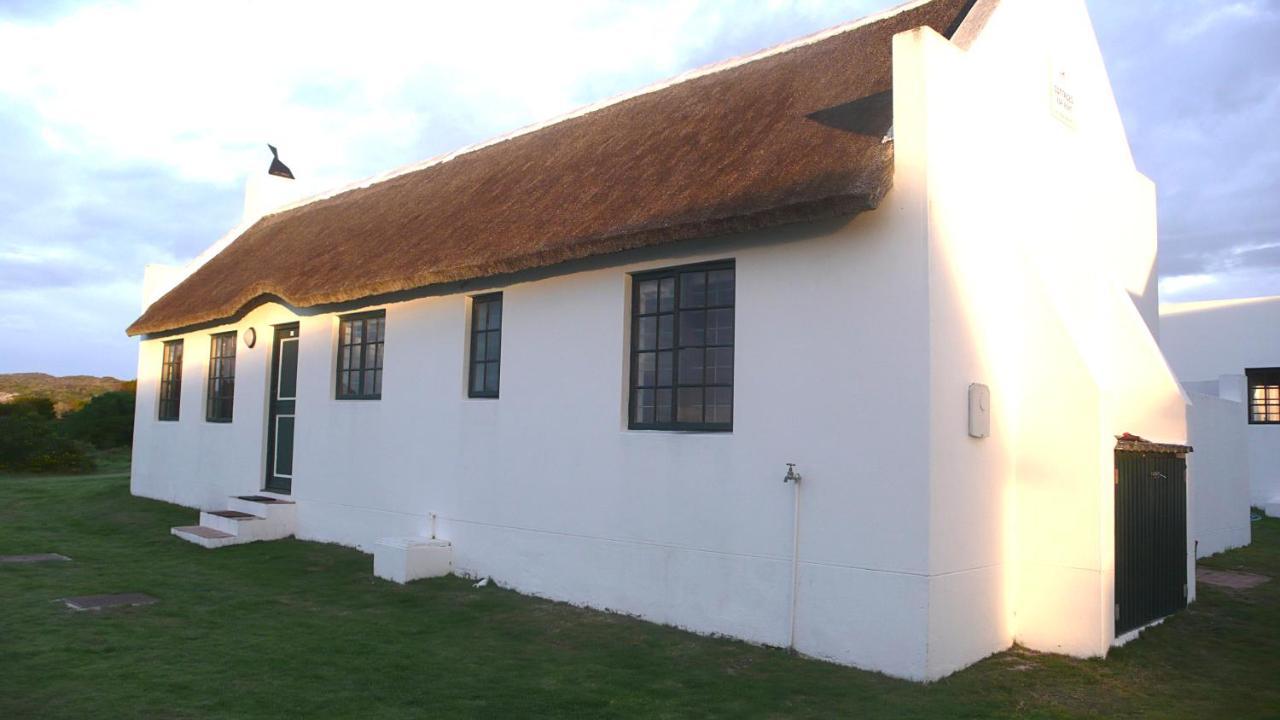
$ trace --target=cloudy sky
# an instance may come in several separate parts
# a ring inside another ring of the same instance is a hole
[[[147,262],[180,263],[195,255],[236,223],[241,209],[244,177],[267,167],[264,142],[274,142],[296,174],[322,184],[343,183],[463,146],[707,63],[750,52],[897,4],[894,0],[630,0],[623,2],[290,2],[76,2],[68,0],[0,0],[0,371],[134,375],[136,345],[122,331],[137,316],[141,269]],[[1162,292],[1167,300],[1280,294],[1280,0],[1089,0],[1139,167],[1159,184]]]

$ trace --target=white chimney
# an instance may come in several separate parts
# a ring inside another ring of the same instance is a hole
[[[250,174],[246,183],[242,224],[248,226],[262,217],[278,209],[315,193],[313,184],[295,180],[289,168],[281,162],[274,146],[268,145],[272,152],[273,159],[267,171],[258,170]]]

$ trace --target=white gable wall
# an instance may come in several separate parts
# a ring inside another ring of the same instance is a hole
[[[1135,169],[1083,2],[1076,0],[979,2],[974,12],[989,16],[977,37],[960,30],[964,50],[928,29],[905,33],[895,40],[895,133],[900,188],[905,167],[923,174],[928,199],[931,355],[930,677],[942,676],[1016,640],[1031,647],[1080,655],[1103,655],[1112,642],[1113,478],[1115,436],[1127,431],[1165,442],[1185,442],[1184,399],[1154,340],[1154,189]],[[967,436],[968,384],[987,383],[992,393],[992,436],[980,440]],[[1076,108],[1064,118],[1054,110],[1054,69],[1066,69]]]

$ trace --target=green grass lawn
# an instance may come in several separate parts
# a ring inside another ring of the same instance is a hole
[[[0,718],[242,718],[565,717],[1112,717],[1207,718],[1280,717],[1280,519],[1254,523],[1254,546],[1210,560],[1215,567],[1251,570],[1278,578],[1250,591],[1232,592],[1201,585],[1199,602],[1104,660],[1085,661],[1013,649],[927,687],[729,640],[708,638],[611,614],[584,610],[450,577],[399,586],[372,578],[370,557],[351,549],[289,540],[208,551],[169,536],[168,527],[193,521],[194,511],[129,496],[125,476],[83,478],[0,478],[0,554],[58,552],[75,558],[71,563],[0,566]],[[157,606],[75,613],[53,601],[63,596],[136,591],[161,598]]]

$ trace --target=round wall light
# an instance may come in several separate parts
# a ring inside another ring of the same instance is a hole
[[[244,341],[247,348],[253,348],[256,343],[256,331],[252,326],[244,332]]]

